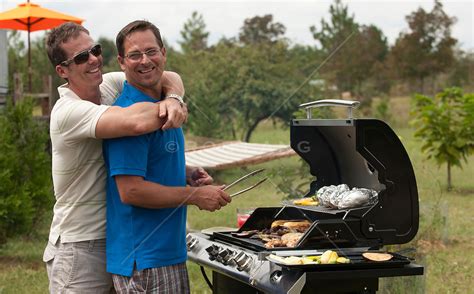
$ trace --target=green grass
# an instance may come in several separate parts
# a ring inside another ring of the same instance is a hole
[[[27,239],[23,238],[13,239],[4,246],[0,248],[0,294],[13,293],[43,293],[47,292],[48,282],[45,266],[42,260],[43,250],[46,243],[47,237],[44,235],[42,239],[34,238]]]
[[[451,192],[446,192],[446,166],[439,167],[432,161],[426,161],[420,150],[420,143],[413,138],[413,130],[405,127],[396,130],[409,154],[416,173],[420,206],[420,228],[416,239],[403,247],[417,247],[418,251],[416,255],[417,261],[425,266],[425,275],[421,277],[387,278],[381,280],[379,293],[472,293],[474,270],[474,230],[472,225],[474,218],[474,156],[470,157],[468,163],[462,169],[454,168],[452,176],[454,188]],[[45,221],[45,228],[38,233],[40,237],[28,239],[23,238],[13,239],[0,249],[0,293],[46,293],[48,288],[45,268],[42,262],[42,253],[47,237],[49,221]],[[236,227],[236,209],[246,207],[279,206],[283,196],[279,194],[275,186],[276,179],[271,178],[258,188],[235,198],[231,204],[214,213],[202,211],[194,207],[189,207],[188,219],[190,228],[198,230],[215,226]],[[240,168],[212,173],[219,183],[228,183],[253,169],[264,167],[270,172],[283,166],[299,168],[298,157],[291,157],[245,168]],[[289,144],[289,129],[268,122],[259,127],[252,137],[252,142],[276,144]],[[210,293],[197,265],[188,262],[192,293]],[[406,113],[398,107],[400,113]],[[207,271],[210,278],[211,273]]]

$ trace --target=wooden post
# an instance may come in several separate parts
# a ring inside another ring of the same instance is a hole
[[[50,114],[52,106],[51,104],[52,98],[52,79],[51,74],[47,76],[43,77],[43,90],[46,95],[41,98],[41,102],[42,116],[50,117]]]
[[[13,104],[16,104],[16,102],[21,100],[23,97],[23,85],[22,81],[21,74],[17,73],[14,73],[14,87]]]
[[[53,87],[53,76],[49,75],[48,76],[48,91],[50,99],[49,100],[49,112],[51,113],[52,110],[55,104],[57,99],[55,95],[56,95],[55,90]]]

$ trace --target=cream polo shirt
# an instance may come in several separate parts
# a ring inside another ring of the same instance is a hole
[[[102,139],[96,139],[95,132],[96,126],[100,117],[116,99],[122,90],[125,76],[122,72],[104,74],[103,82],[100,86],[102,105],[98,105],[80,98],[64,84],[58,88],[60,98],[56,103],[51,113],[50,128],[50,133],[52,145],[52,173],[56,202],[54,206],[54,214],[49,237],[49,241],[55,244],[60,236],[61,243],[70,242],[75,242],[105,238],[106,234],[106,171],[102,154]]]

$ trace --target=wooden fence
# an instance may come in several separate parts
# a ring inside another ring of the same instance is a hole
[[[36,100],[41,107],[41,115],[43,119],[49,120],[50,113],[55,101],[54,100],[54,96],[52,82],[52,76],[50,75],[43,77],[43,93],[28,93],[23,91],[23,81],[19,73],[14,73],[13,98],[13,104],[21,100],[25,97],[31,97]]]

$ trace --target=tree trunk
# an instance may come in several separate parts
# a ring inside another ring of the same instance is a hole
[[[231,131],[232,135],[232,137],[235,141],[237,138],[236,132],[234,127],[232,123]]]
[[[23,99],[23,82],[20,73],[15,72],[14,75],[14,86],[13,103],[14,105],[19,101]]]
[[[421,76],[419,80],[419,84],[420,90],[419,88],[420,94],[424,94],[424,78],[422,77]]]
[[[251,135],[258,125],[261,120],[263,120],[263,118],[259,118],[253,123],[245,133],[244,140],[244,142],[249,142]]]
[[[451,178],[451,165],[449,161],[447,164],[447,185],[448,185],[447,187],[448,191],[451,191],[452,187]]]

